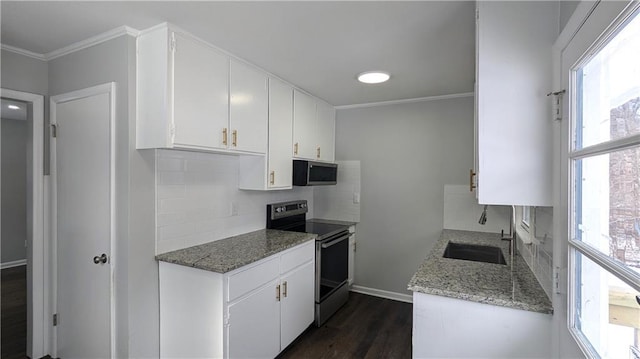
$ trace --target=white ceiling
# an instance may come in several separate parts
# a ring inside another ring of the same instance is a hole
[[[251,62],[336,106],[443,95],[473,91],[475,38],[474,2],[453,1],[373,2],[308,1],[292,2],[147,2],[63,2],[1,1],[1,43],[37,53],[45,54],[123,25],[140,30],[168,21],[234,54]],[[358,73],[369,70],[384,70],[392,73],[391,81],[380,85],[359,84],[354,78]]]
[[[10,120],[27,120],[28,113],[27,110],[27,103],[22,102],[10,99],[1,98],[0,103],[0,118]],[[17,109],[8,107],[19,107]]]

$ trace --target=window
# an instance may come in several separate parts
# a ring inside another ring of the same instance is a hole
[[[570,271],[570,329],[585,351],[594,357],[621,358],[631,357],[630,352],[640,347],[640,299],[635,299],[640,293],[640,18],[637,9],[602,41],[599,46],[572,69],[572,114],[570,162],[570,216],[569,221]]]

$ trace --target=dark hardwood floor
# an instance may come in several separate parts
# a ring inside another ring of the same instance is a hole
[[[26,266],[20,266],[1,270],[1,279],[0,286],[1,298],[0,331],[1,359],[26,358],[27,317],[26,278]]]
[[[279,359],[294,358],[411,358],[412,352],[412,305],[410,304],[351,292],[348,303],[343,307],[320,328],[313,326],[306,331],[284,351],[278,357]]]
[[[311,326],[283,352],[278,357],[279,359],[350,358],[411,358],[412,350],[412,304],[410,304],[351,292],[348,302],[320,328]],[[26,266],[1,270],[1,327],[0,331],[1,343],[1,359],[24,359],[26,354]]]

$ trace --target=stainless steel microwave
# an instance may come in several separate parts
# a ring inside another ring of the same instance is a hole
[[[337,184],[337,164],[318,162],[303,160],[293,160],[293,185],[298,186],[332,185]]]

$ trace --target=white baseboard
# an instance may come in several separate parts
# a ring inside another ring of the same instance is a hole
[[[27,264],[27,260],[25,259],[21,259],[23,260],[18,260],[10,262],[1,263],[0,265],[0,269],[6,269],[19,266],[25,265]]]
[[[379,297],[408,303],[412,303],[413,298],[411,295],[398,293],[384,290],[366,287],[355,285],[351,286],[351,291],[358,293]]]

